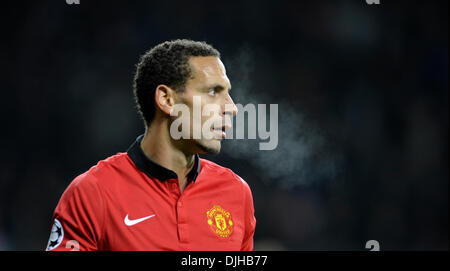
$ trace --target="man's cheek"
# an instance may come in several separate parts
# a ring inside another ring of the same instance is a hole
[[[202,130],[202,134],[203,138],[207,139],[211,139],[215,138],[217,139],[221,138],[221,135],[214,132],[214,129],[221,129],[222,125],[222,123],[220,120],[220,106],[216,104],[208,104],[203,107],[202,114],[203,119]]]

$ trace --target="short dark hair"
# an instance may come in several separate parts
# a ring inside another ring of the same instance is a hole
[[[162,83],[177,91],[184,91],[185,84],[192,75],[190,67],[188,62],[190,57],[203,56],[211,56],[220,57],[220,53],[210,45],[205,42],[196,41],[184,39],[167,41],[157,45],[142,55],[138,64],[134,78],[133,86],[133,90],[138,110],[146,126],[150,124],[154,117],[155,113],[155,102],[154,98],[156,87]]]

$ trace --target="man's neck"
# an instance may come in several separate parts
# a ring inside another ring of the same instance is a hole
[[[172,144],[169,133],[164,128],[164,123],[158,124],[153,122],[152,125],[146,129],[145,135],[141,142],[140,146],[144,153],[148,157],[153,161],[164,167],[173,171],[177,174],[179,182],[180,189],[182,192],[187,184],[187,176],[193,167],[195,160],[195,154],[186,154]]]

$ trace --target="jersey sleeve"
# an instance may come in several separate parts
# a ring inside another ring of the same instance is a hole
[[[241,251],[252,251],[254,246],[253,241],[254,234],[256,225],[256,220],[254,214],[254,206],[252,194],[251,190],[249,186],[241,177],[237,176],[243,184],[244,201],[245,211],[244,220],[245,218],[245,229],[244,236],[241,248]]]
[[[83,251],[100,250],[100,242],[103,224],[104,209],[102,196],[97,183],[97,179],[88,173],[84,173],[73,180],[66,190],[63,194],[53,214],[53,223],[46,251],[75,251],[79,250]]]

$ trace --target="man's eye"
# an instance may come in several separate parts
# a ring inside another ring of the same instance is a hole
[[[208,95],[215,96],[216,92],[214,89],[211,89],[208,93]]]

